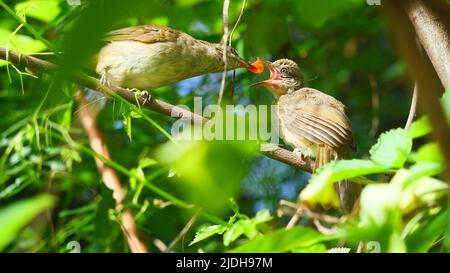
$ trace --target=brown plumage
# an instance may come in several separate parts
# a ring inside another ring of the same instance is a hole
[[[97,57],[97,65],[96,70],[104,79],[113,84],[124,87],[143,89],[152,89],[180,81],[184,79],[208,73],[222,72],[224,68],[223,57],[223,44],[204,41],[196,39],[185,33],[165,26],[149,25],[140,25],[112,31],[107,34],[104,40],[108,42],[100,51]],[[246,68],[252,68],[251,64],[240,57],[231,47],[227,47],[227,69]]]
[[[345,107],[341,102],[330,96],[315,89],[304,87],[304,78],[297,64],[289,59],[282,59],[268,64],[271,74],[268,80],[255,84],[265,86],[277,97],[275,101],[281,136],[286,143],[294,147],[301,156],[315,159],[314,171],[333,160],[346,158],[348,148],[355,149],[351,124],[345,113]],[[351,210],[360,192],[360,186],[346,181],[341,181],[335,184],[341,203],[341,207],[347,212]]]

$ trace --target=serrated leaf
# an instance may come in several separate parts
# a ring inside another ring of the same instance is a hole
[[[371,156],[371,160],[383,167],[390,168],[400,168],[403,166],[412,147],[412,139],[405,130],[398,128],[399,129],[394,129],[384,133],[380,136],[376,144],[371,148],[369,152]]]
[[[190,246],[203,240],[212,236],[216,234],[222,234],[227,228],[227,226],[225,225],[213,225],[205,227],[204,227],[198,230],[194,238],[190,243],[188,246]]]
[[[236,223],[232,224],[228,230],[224,234],[223,240],[226,247],[244,234],[248,239],[252,239],[256,237],[259,233],[258,227],[263,223],[268,221],[272,219],[269,211],[265,209],[258,212],[256,216],[250,219],[247,218],[236,221]],[[239,215],[239,212],[234,212],[238,215]],[[242,217],[243,215],[239,216]]]
[[[45,194],[41,195],[11,204],[0,210],[0,250],[6,247],[16,236],[19,231],[29,222],[39,214],[45,210],[52,207],[55,203],[55,198],[50,195]]]
[[[238,238],[243,234],[245,233],[246,229],[250,229],[252,228],[254,229],[250,220],[248,219],[241,219],[243,220],[239,220],[235,223],[224,233],[223,240],[224,245],[227,246]],[[251,233],[249,237],[252,237]]]

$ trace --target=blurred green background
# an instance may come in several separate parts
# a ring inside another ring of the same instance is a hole
[[[223,32],[222,9],[223,1],[211,0],[118,1],[9,0],[5,3],[51,44],[51,51],[66,52],[57,75],[37,74],[37,79],[19,67],[7,66],[2,62],[0,69],[0,210],[20,200],[36,201],[41,209],[53,206],[52,213],[42,214],[25,227],[19,223],[2,250],[16,252],[68,252],[67,243],[74,240],[80,242],[83,252],[116,252],[129,251],[118,221],[110,191],[103,186],[92,155],[74,147],[72,142],[87,147],[88,141],[77,118],[77,104],[74,100],[74,87],[64,76],[79,68],[102,44],[100,37],[106,31],[131,25],[150,24],[166,25],[183,31],[197,38],[219,43]],[[239,208],[239,213],[252,217],[265,208],[274,217],[261,220],[267,224],[256,232],[285,226],[289,217],[275,217],[280,199],[295,202],[299,192],[309,180],[309,174],[255,153],[253,142],[218,142],[185,144],[183,149],[176,149],[162,132],[142,118],[135,118],[129,106],[119,101],[106,100],[89,90],[84,90],[98,114],[98,126],[104,137],[113,161],[127,169],[132,175],[118,174],[127,193],[124,206],[131,209],[136,219],[140,235],[152,252],[159,251],[152,243],[156,238],[168,245],[196,211],[158,193],[159,188],[175,197],[203,208],[204,212],[226,221]],[[369,149],[376,141],[380,133],[392,128],[403,127],[407,117],[412,87],[405,76],[404,67],[397,57],[389,36],[389,30],[379,8],[360,0],[300,0],[294,1],[248,0],[241,22],[232,36],[232,45],[242,57],[253,61],[258,56],[266,59],[291,58],[299,64],[305,74],[308,86],[321,90],[341,100],[347,107],[358,148],[355,157],[367,158]],[[153,96],[168,102],[192,107],[194,96],[202,96],[204,105],[216,103],[222,74],[197,77],[152,91]],[[50,50],[5,10],[0,9],[0,46],[27,54]],[[248,88],[251,84],[264,78],[268,74],[256,75],[238,69],[232,98],[228,90],[225,94],[225,102],[232,104],[272,104],[273,96],[265,90]],[[219,237],[187,247],[200,225],[221,224],[206,216],[199,218],[182,243],[175,246],[175,251],[226,251]],[[149,118],[169,132],[174,120],[150,111],[145,111]],[[230,1],[229,21],[232,27],[239,14],[243,1]],[[34,197],[44,191],[53,195]],[[231,71],[226,84],[230,91]],[[41,210],[36,209],[30,216],[38,215]],[[232,196],[235,202],[227,201]]]

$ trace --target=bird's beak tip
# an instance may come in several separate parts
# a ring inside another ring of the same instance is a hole
[[[264,80],[266,81],[261,81],[250,85],[251,88],[257,87],[261,87],[270,86],[270,82],[269,84],[268,80]]]

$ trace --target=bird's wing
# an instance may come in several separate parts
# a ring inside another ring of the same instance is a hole
[[[351,125],[345,113],[345,106],[340,102],[332,97],[314,89],[308,88],[303,88],[295,92],[280,97],[277,102],[279,118],[286,129],[290,131],[291,135],[303,137],[312,142],[320,145],[324,144],[334,148],[338,149],[347,145],[353,146],[353,141]]]
[[[138,41],[144,43],[152,43],[170,41],[176,40],[182,33],[182,32],[176,30],[168,27],[163,26],[151,25],[142,25],[138,26],[134,26],[120,29],[109,32],[105,35],[104,40],[109,41],[123,41],[127,40]]]

